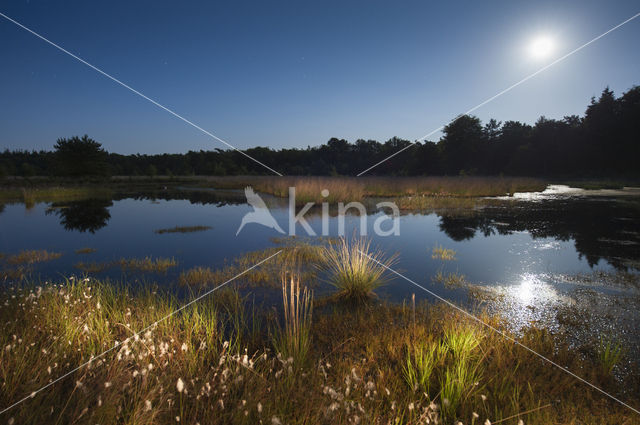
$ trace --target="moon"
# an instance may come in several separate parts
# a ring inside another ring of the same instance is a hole
[[[536,38],[530,43],[529,48],[529,53],[532,58],[537,59],[544,59],[550,56],[554,49],[554,43],[551,37],[547,36],[541,36]]]

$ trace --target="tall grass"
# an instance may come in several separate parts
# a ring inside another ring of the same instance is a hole
[[[344,237],[339,239],[337,243],[324,247],[323,252],[325,267],[329,274],[328,282],[337,288],[339,297],[352,300],[365,300],[375,296],[374,290],[386,282],[386,268],[392,266],[398,257],[394,254],[387,259],[381,250],[370,250],[371,241],[364,238],[354,237],[349,241]]]
[[[307,357],[310,345],[310,334],[313,306],[313,293],[306,287],[301,288],[300,279],[298,275],[292,273],[283,275],[282,280],[282,298],[284,311],[283,318],[284,322],[283,326],[277,328],[274,337],[274,346],[278,353],[282,354],[285,358],[292,358],[295,365],[303,365]]]
[[[261,316],[273,325],[270,309],[259,309],[233,289],[221,289],[143,332],[135,333],[170,314],[186,302],[159,287],[143,287],[80,279],[47,284],[1,285],[0,290],[0,401],[0,408],[5,408],[120,342],[115,349],[7,411],[2,419],[5,423],[150,424],[331,424],[425,424],[427,416],[431,423],[516,423],[519,418],[527,424],[637,424],[637,415],[499,335],[471,323],[460,314],[438,304],[416,305],[415,325],[412,312],[390,303],[354,305],[330,304],[311,317],[313,297],[305,298],[301,281],[289,277],[282,283],[283,302],[288,315],[297,319],[299,336],[305,322],[308,326],[305,367],[292,367],[295,360],[274,354],[274,342],[261,325]],[[634,376],[620,383],[595,373],[598,365],[595,355],[578,356],[561,334],[553,335],[530,324],[512,337],[635,407],[640,401]],[[408,381],[407,367],[417,370],[415,382],[429,383],[428,394]],[[481,320],[502,329],[500,318],[480,313]]]
[[[419,342],[412,346],[408,346],[407,353],[407,358],[403,370],[407,383],[413,391],[420,391],[429,395],[430,393],[432,376],[435,370],[437,363],[441,361],[443,351],[442,345],[430,340]]]
[[[296,200],[299,205],[308,202],[341,202],[360,201],[366,197],[404,197],[414,200],[406,204],[406,208],[432,204],[428,198],[435,197],[477,197],[510,195],[516,192],[540,191],[546,189],[546,182],[540,179],[512,177],[349,177],[275,177],[263,176],[257,177],[238,176],[234,177],[214,178],[207,179],[207,184],[219,188],[229,188],[242,189],[249,184],[259,191],[281,197],[289,197],[289,187],[296,187]],[[330,192],[325,198],[321,192],[326,189]]]
[[[55,202],[79,200],[91,198],[109,198],[114,194],[109,188],[94,186],[77,186],[71,187],[55,186],[53,187],[8,188],[0,188],[0,201],[9,202],[22,202],[29,208],[40,202]]]
[[[606,375],[610,375],[616,365],[620,363],[623,353],[622,345],[610,338],[606,337],[601,337],[597,349],[597,356],[602,372]]]

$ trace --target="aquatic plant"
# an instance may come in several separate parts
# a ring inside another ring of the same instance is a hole
[[[597,356],[602,372],[606,375],[610,375],[616,365],[620,363],[623,355],[623,348],[620,343],[609,337],[600,337],[597,349]]]
[[[158,234],[177,233],[190,233],[204,231],[209,230],[213,227],[202,225],[196,226],[178,226],[171,228],[166,228],[154,230],[154,233]]]
[[[432,250],[432,256],[431,254],[432,259],[438,259],[444,261],[452,261],[456,260],[456,250],[444,248],[442,245],[436,245]]]
[[[142,258],[123,258],[113,263],[125,270],[134,271],[166,273],[169,268],[176,267],[179,263],[173,258],[159,258],[146,257]]]
[[[180,274],[178,281],[180,285],[193,286],[201,286],[216,283],[220,278],[220,274],[212,269],[211,268],[198,266],[182,272]]]
[[[370,250],[371,241],[364,238],[354,237],[349,241],[343,236],[337,243],[323,248],[324,267],[329,273],[328,282],[337,288],[339,297],[352,300],[365,300],[375,295],[374,290],[386,282],[387,267],[391,267],[395,262],[398,255],[392,255],[387,259],[381,250]]]
[[[6,258],[6,262],[11,265],[28,265],[43,262],[54,260],[60,258],[62,255],[62,253],[53,252],[45,250],[23,250],[17,254],[11,255]]]

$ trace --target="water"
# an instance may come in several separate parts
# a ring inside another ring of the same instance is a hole
[[[383,216],[384,212],[372,211],[367,218],[368,231],[374,245],[389,253],[399,253],[395,269],[422,286],[448,299],[462,301],[467,299],[468,287],[450,288],[434,282],[432,277],[439,271],[461,273],[472,287],[488,294],[500,295],[503,306],[522,321],[539,318],[540,314],[521,308],[529,306],[538,311],[565,301],[565,295],[586,285],[566,278],[577,274],[626,272],[637,273],[640,262],[640,198],[609,193],[586,196],[582,192],[553,190],[549,193],[504,200],[495,199],[480,208],[406,213],[400,214],[400,235],[381,237],[373,233],[373,222]],[[274,230],[251,223],[236,237],[241,218],[253,209],[246,204],[242,191],[182,190],[147,194],[120,194],[109,200],[91,200],[61,203],[40,203],[27,210],[23,204],[9,204],[0,210],[0,251],[6,255],[32,249],[43,249],[63,253],[61,258],[38,265],[33,271],[41,280],[80,273],[73,265],[79,262],[108,262],[124,257],[174,257],[180,265],[165,275],[151,275],[151,279],[160,282],[175,281],[180,271],[196,266],[221,267],[228,261],[244,253],[274,246],[273,237],[282,236]],[[381,296],[396,301],[405,299],[415,292],[418,298],[431,296],[406,280],[396,277],[379,291]],[[286,201],[263,195],[281,228],[288,229],[288,213]],[[444,263],[431,257],[431,250],[437,245],[456,250],[456,261]],[[154,233],[159,229],[196,225],[211,226],[209,230],[190,233]],[[588,287],[606,295],[626,293],[630,290],[592,281]],[[323,223],[317,210],[307,216],[310,224],[318,234]],[[346,232],[349,236],[360,223],[358,216],[346,216]],[[338,217],[329,218],[330,234],[338,234]],[[112,269],[97,275],[122,278],[121,272]],[[86,247],[96,249],[93,254],[76,254],[76,250]],[[297,233],[305,236],[305,230],[298,226]]]

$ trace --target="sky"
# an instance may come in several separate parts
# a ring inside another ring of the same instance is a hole
[[[415,140],[640,11],[638,1],[502,1],[436,2],[414,1],[219,2],[167,1],[3,1],[0,5],[0,12],[17,21],[241,150],[258,145],[275,148],[316,146],[332,138],[386,140],[394,136]],[[51,149],[58,138],[87,134],[113,153],[169,153],[226,148],[224,145],[121,86],[0,16],[0,149]],[[474,112],[480,119],[517,120],[533,124],[541,114],[551,119],[584,112],[591,98],[608,86],[618,95],[640,82],[640,21],[639,17]],[[530,54],[531,43],[542,36],[552,41],[553,49],[544,58]],[[439,132],[428,139],[438,141]]]

